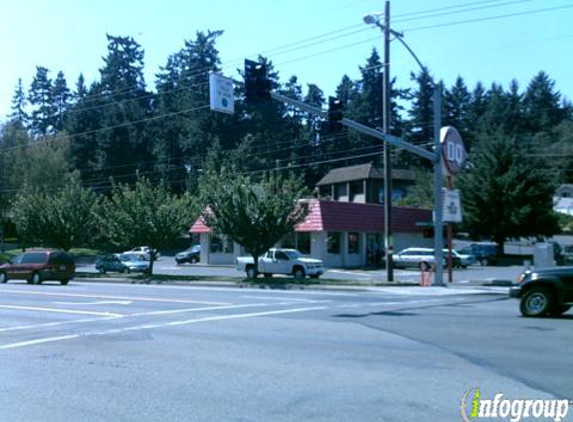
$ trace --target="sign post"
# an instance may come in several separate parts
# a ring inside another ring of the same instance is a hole
[[[443,221],[448,222],[447,229],[447,250],[448,282],[452,283],[453,279],[452,245],[453,231],[452,222],[462,222],[459,190],[453,190],[453,185],[454,177],[458,175],[467,157],[467,153],[464,144],[458,131],[453,126],[447,126],[440,129],[440,136],[442,160],[446,177],[446,187],[443,204]]]

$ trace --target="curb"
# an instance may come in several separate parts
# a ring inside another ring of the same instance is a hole
[[[100,283],[137,284],[162,285],[170,285],[195,287],[227,288],[261,290],[293,290],[354,292],[381,291],[378,289],[383,289],[397,287],[404,287],[425,290],[419,283],[407,282],[400,282],[380,284],[348,285],[319,284],[307,285],[294,284],[290,283],[280,284],[250,284],[241,282],[229,281],[190,281],[170,280],[149,281],[116,277],[102,278],[91,278],[90,277],[73,279],[77,282]],[[430,286],[430,288],[435,289],[439,288],[457,290],[462,294],[464,290],[470,289],[483,290],[484,294],[507,294],[508,290],[504,286],[494,285],[482,280],[480,285],[454,285]]]

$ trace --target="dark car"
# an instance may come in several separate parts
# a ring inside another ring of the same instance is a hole
[[[195,263],[200,261],[201,247],[199,244],[192,246],[186,250],[176,254],[175,259],[178,265],[187,262],[191,263]]]
[[[75,264],[73,256],[65,252],[57,250],[32,250],[17,255],[4,264],[0,266],[0,283],[5,283],[10,279],[24,279],[30,284],[40,284],[44,281],[59,281],[63,285],[68,284],[69,280],[73,278],[75,273]]]
[[[473,243],[468,246],[464,248],[459,251],[461,254],[474,255],[479,263],[484,266],[496,264],[499,256],[499,249],[496,244],[492,243]]]
[[[537,317],[547,315],[560,315],[569,310],[573,304],[573,266],[567,267],[555,267],[523,272],[518,278],[517,285],[510,288],[510,297],[516,298],[520,298],[520,310],[523,315],[529,317]]]
[[[107,255],[96,260],[95,265],[96,270],[101,273],[112,272],[119,272],[126,273],[137,272],[148,273],[150,270],[150,262],[144,259],[144,257],[138,254],[126,253],[121,254],[115,254]]]

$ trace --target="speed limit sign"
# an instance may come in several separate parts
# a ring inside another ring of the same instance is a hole
[[[460,170],[467,157],[467,153],[464,144],[458,131],[452,126],[441,127],[440,134],[441,150],[444,166],[446,171],[449,176],[456,176]]]

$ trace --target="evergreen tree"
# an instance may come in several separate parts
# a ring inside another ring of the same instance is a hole
[[[471,144],[471,122],[469,117],[470,113],[471,95],[466,85],[461,76],[458,76],[453,86],[445,91],[443,101],[444,114],[442,117],[442,126],[454,126],[460,134],[466,145]]]
[[[561,106],[561,94],[555,90],[555,83],[545,72],[541,71],[532,79],[525,92],[523,100],[525,119],[528,124],[528,130],[533,133],[537,132],[550,130],[561,122],[567,115],[567,110]]]
[[[414,91],[410,92],[408,97],[411,101],[411,106],[408,112],[409,119],[405,125],[406,130],[403,137],[405,141],[422,147],[426,147],[433,142],[434,134],[434,96],[435,84],[432,77],[427,68],[423,68],[418,75],[411,73],[411,78],[417,83],[418,87]],[[398,156],[396,161],[398,166],[415,168],[419,167],[428,168],[432,165],[428,160],[424,160],[419,157],[404,151],[398,151]]]
[[[228,116],[212,112],[204,106],[209,103],[209,71],[217,72],[220,68],[220,59],[216,44],[217,39],[222,35],[223,31],[208,31],[207,33],[197,32],[195,40],[187,40],[181,50],[169,57],[166,65],[157,76],[156,84],[157,90],[157,105],[153,113],[158,116],[173,114],[173,117],[159,120],[153,124],[154,141],[153,150],[156,171],[166,180],[179,181],[180,186],[186,178],[189,171],[201,167],[201,163],[211,145],[218,140],[224,149],[233,148],[240,136],[233,124],[240,117],[240,109],[234,115]],[[176,184],[171,185],[177,189]]]
[[[88,92],[83,74],[80,74],[76,83],[76,89],[74,93],[73,91],[72,98],[75,102],[77,102],[81,100],[87,96]]]
[[[134,183],[136,171],[147,172],[152,168],[150,142],[146,119],[150,116],[150,95],[145,90],[143,71],[143,61],[144,53],[140,45],[132,37],[119,37],[108,35],[108,53],[104,60],[104,66],[100,69],[101,81],[97,87],[98,97],[93,98],[95,103],[104,102],[99,109],[85,109],[87,113],[97,112],[100,118],[95,122],[99,128],[94,135],[96,146],[95,169],[103,176],[107,175],[127,183]]]
[[[64,126],[64,116],[67,111],[70,104],[71,95],[64,75],[62,71],[59,71],[55,80],[54,83],[52,95],[53,101],[53,106],[55,113],[55,118],[54,122],[55,130],[58,131],[62,130]]]
[[[549,237],[557,233],[559,229],[556,215],[553,209],[553,197],[555,186],[552,182],[553,176],[545,170],[546,166],[543,162],[528,154],[527,143],[518,141],[516,137],[499,132],[494,135],[484,135],[478,139],[478,146],[469,166],[460,177],[464,214],[464,225],[473,237],[492,239],[502,248],[505,240],[523,237]]]
[[[48,76],[48,68],[37,66],[37,72],[30,87],[28,99],[32,109],[30,127],[32,134],[37,137],[41,136],[45,137],[48,134],[54,133],[55,113],[54,106],[52,81]]]
[[[18,126],[22,128],[26,128],[28,124],[29,120],[29,116],[26,111],[27,102],[26,95],[23,88],[22,80],[20,77],[18,80],[18,84],[12,99],[11,113],[9,117],[11,123]]]

